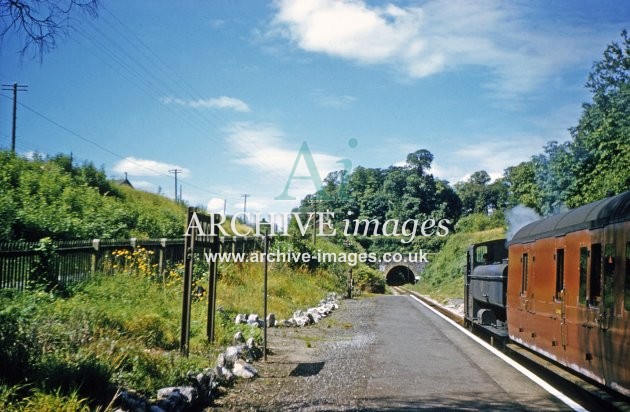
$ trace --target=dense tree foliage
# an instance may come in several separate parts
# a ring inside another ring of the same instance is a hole
[[[467,215],[473,213],[479,213],[487,215],[497,210],[505,209],[507,199],[507,187],[504,179],[499,179],[491,183],[491,178],[486,171],[482,170],[473,173],[467,181],[463,182],[459,182],[455,184],[455,189],[462,202],[462,214]]]
[[[89,162],[76,167],[69,156],[61,155],[46,159],[37,156],[31,161],[4,151],[0,153],[0,238],[4,240],[20,239],[34,241],[44,237],[59,239],[115,238],[138,237],[181,237],[185,215],[184,208],[163,197],[120,186],[108,180],[104,172]]]
[[[358,167],[347,177],[343,171],[333,172],[326,177],[322,190],[303,199],[300,207],[301,211],[326,210],[334,212],[337,221],[344,219],[379,222],[380,226],[371,222],[366,232],[372,234],[382,234],[382,224],[389,219],[396,219],[402,222],[412,218],[422,221],[429,219],[449,219],[453,225],[458,218],[461,210],[460,199],[448,183],[435,178],[428,171],[434,156],[429,151],[422,149],[408,155],[405,166],[392,166],[386,169]],[[360,227],[360,234],[367,229],[363,223]],[[384,242],[374,241],[380,245]]]
[[[596,62],[586,85],[593,95],[593,103],[583,105],[583,113],[577,126],[571,130],[573,140],[571,149],[576,163],[572,169],[575,180],[567,191],[567,205],[573,207],[630,189],[630,40],[625,30],[622,34],[623,41],[621,45],[613,43],[605,50],[603,60]]]
[[[540,214],[541,194],[536,181],[536,171],[533,160],[523,162],[516,166],[512,166],[505,169],[503,180],[506,186],[507,194],[507,201],[506,206],[510,208],[521,205],[534,209]]]

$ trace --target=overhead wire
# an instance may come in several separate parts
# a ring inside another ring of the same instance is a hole
[[[198,110],[184,111],[183,108],[179,111],[173,109],[174,105],[166,104],[162,97],[178,95],[170,86],[170,82],[178,83],[193,93],[192,88],[176,71],[169,66],[147,45],[116,17],[111,11],[107,10],[130,35],[126,36],[107,19],[102,20],[115,32],[122,38],[126,40],[124,44],[133,46],[136,50],[140,49],[131,38],[135,40],[153,55],[155,59],[150,58],[145,52],[139,53],[151,62],[150,67],[158,68],[162,73],[168,77],[168,81],[164,81],[156,76],[156,74],[127,51],[110,36],[106,36],[101,30],[94,27],[96,32],[104,38],[111,46],[105,45],[103,41],[93,40],[99,36],[92,36],[82,31],[83,36],[96,46],[97,50],[101,50],[113,58],[113,62],[118,64],[120,70],[107,62],[108,66],[151,98],[157,101],[166,109],[177,116],[198,132],[219,144],[223,143],[213,136],[207,134],[207,130],[202,129],[182,112],[195,114],[198,119],[212,127],[220,127],[211,121]],[[118,57],[112,48],[121,50],[124,58]],[[229,121],[224,117],[218,116],[216,111],[209,110],[222,121]],[[178,80],[173,80],[173,76],[168,74],[162,66],[171,71]],[[124,72],[130,73],[139,83],[130,79]],[[185,177],[180,180],[190,186],[189,180]],[[265,167],[261,162],[255,161],[261,167]],[[134,65],[144,73],[140,74]],[[102,62],[107,60],[97,56]],[[197,95],[199,100],[204,100]],[[227,199],[231,197],[227,196],[223,197]],[[98,54],[91,50],[93,54]]]
[[[151,98],[152,100],[157,101],[169,111],[194,129],[203,134],[207,133],[207,130],[203,129],[169,105],[164,104],[160,99],[164,94],[164,91],[158,88],[152,83],[147,81],[147,77],[143,75],[131,65],[127,63],[121,58],[109,47],[101,41],[97,40],[95,36],[91,36],[82,29],[75,30],[84,38],[91,42],[94,47],[110,59],[104,58],[98,53],[95,53],[93,49],[86,47],[92,54],[143,93]],[[179,178],[189,187],[226,198],[228,197],[215,191],[209,191],[191,183],[186,178]],[[147,67],[137,63],[146,71]],[[128,57],[130,57],[128,53],[123,53]],[[113,44],[113,40],[107,37]],[[168,174],[163,176],[171,177]],[[132,75],[135,79],[130,78]]]
[[[205,100],[190,83],[175,70],[138,36],[108,8],[103,5],[102,9],[115,21],[120,28],[126,32],[125,36],[108,18],[101,14],[102,20],[122,38],[127,40],[125,43],[130,45],[146,59],[152,63],[151,66],[156,68],[166,76],[169,80],[178,85],[180,89],[184,89],[186,97],[192,102]],[[202,112],[196,108],[190,107],[200,118],[203,121],[212,125],[204,114],[211,114],[213,119],[227,123],[230,121],[217,110],[210,110]],[[255,150],[260,152],[262,149],[256,140],[250,142]],[[266,165],[253,158],[255,164],[265,170]],[[170,89],[171,96],[177,96],[177,92]],[[274,174],[278,174],[278,171],[270,171]],[[147,51],[149,55],[141,50],[143,49]],[[216,139],[211,137],[212,141]]]
[[[63,125],[37,110],[32,108],[24,103],[18,102],[18,105],[55,126],[81,140],[92,145],[109,154],[117,158],[125,160],[145,170],[150,171],[159,176],[170,177],[170,175],[132,160],[128,157],[115,152],[91,139],[88,138],[78,133]],[[191,187],[213,195],[223,196],[223,194],[205,189],[190,183],[186,184]],[[9,99],[13,98],[0,92],[0,96]]]
[[[108,26],[122,38],[125,38],[126,42],[122,44],[103,32],[94,22],[90,22],[90,29],[96,32],[97,36],[87,36],[92,42],[96,43],[95,39],[98,38],[104,39],[111,47],[110,47],[99,41],[97,47],[101,47],[116,58],[116,62],[120,63],[124,70],[128,70],[132,72],[138,81],[142,82],[150,91],[149,95],[155,100],[171,112],[175,113],[193,127],[214,141],[220,143],[213,135],[207,135],[207,130],[204,130],[181,115],[184,111],[177,112],[173,107],[178,107],[167,103],[164,99],[170,97],[174,96],[178,93],[171,86],[171,79],[164,80],[158,77],[150,67],[158,67],[155,63],[147,65],[138,59],[125,48],[127,44],[137,49],[137,45],[126,37],[107,20],[102,19]],[[212,127],[217,127],[217,125],[211,122],[194,109],[192,112],[197,119]],[[117,56],[112,48],[122,54],[122,57]],[[141,53],[146,58],[146,53]]]
[[[203,110],[193,107],[190,103],[207,100],[190,83],[173,68],[105,5],[100,5],[102,11],[99,20],[111,30],[108,34],[98,27],[95,22],[90,21],[88,25],[76,25],[75,30],[83,40],[80,44],[110,69],[142,93],[158,103],[168,111],[206,138],[217,144],[224,143],[197,122],[201,121],[204,124],[218,130],[222,128],[221,123],[231,122],[218,110]],[[23,107],[79,139],[87,142],[113,156],[123,159],[129,159],[94,141],[85,137],[36,110],[20,103]],[[193,184],[186,177],[181,179],[190,188],[232,200],[231,196],[201,188]],[[280,175],[277,170],[271,170],[257,158],[253,156],[252,163],[274,175]],[[183,105],[168,103],[164,98],[182,99]],[[252,151],[262,150],[258,141],[251,141]],[[93,47],[86,46],[85,41],[89,42]],[[161,176],[172,177],[161,172]],[[140,167],[147,168],[136,163]]]

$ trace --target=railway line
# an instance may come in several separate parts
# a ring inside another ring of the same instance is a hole
[[[478,329],[474,335],[518,365],[515,367],[535,381],[539,379],[537,383],[556,396],[560,396],[565,403],[575,410],[604,411],[630,411],[630,399],[626,397],[574,373],[558,364],[535,353],[527,348],[510,341],[499,339]],[[401,286],[391,287],[398,294],[411,296],[429,308],[458,325],[463,333],[470,333],[468,329],[464,327],[465,323],[464,317],[426,297]]]

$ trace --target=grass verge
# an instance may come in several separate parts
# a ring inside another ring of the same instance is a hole
[[[111,276],[100,275],[73,287],[63,296],[35,289],[23,293],[7,290],[0,291],[0,402],[6,411],[30,410],[37,411],[104,410],[121,386],[153,397],[158,388],[185,383],[188,371],[212,367],[219,348],[230,343],[235,332],[240,329],[247,336],[259,337],[261,332],[246,325],[233,325],[235,313],[263,313],[263,273],[261,264],[222,265],[217,288],[217,316],[216,345],[209,344],[206,338],[207,299],[204,295],[192,305],[190,357],[183,357],[178,353],[181,311],[181,278],[173,277],[165,282],[137,271]],[[284,266],[271,266],[269,274],[269,311],[287,318],[293,311],[314,305],[329,291],[339,289],[338,277],[323,270],[294,270]],[[202,285],[208,280],[200,278],[196,283]]]
[[[450,235],[443,247],[438,253],[430,256],[428,265],[422,275],[420,282],[414,285],[408,285],[409,288],[422,294],[428,295],[439,301],[444,302],[454,298],[463,298],[465,269],[466,265],[466,251],[471,244],[505,237],[505,231],[502,227],[473,232],[461,232]]]

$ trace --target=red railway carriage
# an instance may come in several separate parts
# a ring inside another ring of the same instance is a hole
[[[509,243],[507,295],[507,320],[510,339],[546,356],[625,395],[630,395],[630,191],[617,196],[598,201],[567,212],[534,222],[520,229]]]

